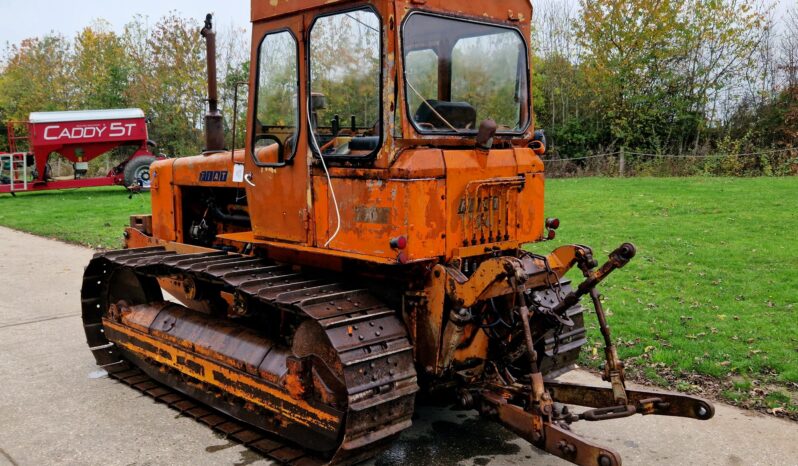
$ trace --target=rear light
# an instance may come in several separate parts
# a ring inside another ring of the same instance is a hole
[[[546,220],[546,228],[550,230],[557,230],[560,226],[560,220],[557,218],[550,218]]]
[[[393,249],[403,250],[406,249],[407,245],[407,238],[404,236],[400,236],[390,240],[390,247]]]

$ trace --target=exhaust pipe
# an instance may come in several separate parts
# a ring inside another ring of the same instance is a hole
[[[205,153],[210,153],[224,151],[225,149],[224,126],[223,117],[218,108],[218,92],[217,75],[216,52],[216,33],[213,29],[212,20],[212,14],[207,14],[204,27],[201,31],[201,35],[205,38],[206,44],[207,67],[208,79],[208,99],[209,107],[205,117],[206,144]]]

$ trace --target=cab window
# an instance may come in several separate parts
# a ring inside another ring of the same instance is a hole
[[[415,83],[418,94],[414,93],[407,94],[410,108],[415,109],[422,107],[424,105],[423,96],[436,96],[439,94],[438,83],[439,69],[438,71],[439,59],[434,50],[430,49],[423,49],[408,52],[405,59],[405,66]]]
[[[529,126],[528,64],[526,44],[518,29],[420,13],[413,13],[406,19],[403,30],[404,66],[408,113],[413,124],[420,133],[475,134],[481,121],[491,118],[497,122],[499,133],[520,133]]]
[[[265,35],[260,45],[258,57],[258,72],[256,100],[256,109],[253,148],[253,156],[255,163],[262,166],[280,164],[292,158],[295,153],[299,127],[298,84],[298,60],[297,41],[290,31],[281,31]]]
[[[374,154],[379,149],[382,139],[381,110],[381,29],[379,17],[370,8],[343,12],[316,18],[310,33],[310,85],[311,97],[308,104],[312,131],[311,147],[325,156],[340,157],[367,157]]]

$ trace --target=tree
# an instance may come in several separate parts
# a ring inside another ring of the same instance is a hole
[[[233,146],[238,148],[243,147],[246,137],[247,90],[248,86],[239,83],[249,83],[250,71],[250,51],[247,30],[231,26],[221,31],[218,38],[219,50],[220,92],[220,107],[226,121],[226,129],[228,133],[232,133],[233,119],[236,118],[237,135]],[[238,104],[234,106],[234,96],[238,94]],[[228,134],[228,141],[232,141],[232,135]],[[234,107],[237,107],[237,115],[234,115]]]
[[[613,1],[582,0],[577,35],[583,51],[581,58],[592,91],[599,97],[596,101],[605,112],[610,124],[609,138],[612,143],[655,150],[672,147],[682,151],[691,143],[697,150],[705,126],[722,119],[722,100],[728,98],[730,87],[750,62],[768,27],[764,13],[739,0],[651,0]]]
[[[121,39],[115,33],[111,32],[109,23],[99,20],[92,25],[82,30],[75,40],[73,63],[74,72],[73,76],[77,102],[80,108],[119,108],[127,105],[125,91],[129,81],[130,71],[130,64]]]
[[[71,84],[73,71],[72,50],[68,41],[63,36],[49,35],[39,39],[25,39],[18,45],[10,46],[5,52],[5,64],[0,70],[0,111],[6,119],[17,120],[27,120],[28,114],[33,111],[62,110],[69,108],[74,104],[75,94]]]
[[[133,68],[126,96],[131,105],[142,108],[152,119],[150,134],[169,155],[189,155],[198,153],[202,148],[202,124],[205,111],[205,86],[206,80],[203,42],[199,36],[199,22],[193,23],[172,13],[158,21],[152,29],[147,26],[145,18],[139,17],[125,27],[125,45],[130,47],[129,59]]]
[[[794,7],[787,14],[784,25],[784,33],[781,45],[781,52],[780,69],[784,75],[784,81],[785,87],[790,88],[798,87],[798,7]]]
[[[708,120],[722,120],[729,112],[729,106],[722,106],[723,101],[730,98],[733,102],[736,96],[730,91],[740,76],[744,76],[746,71],[752,68],[756,59],[755,54],[766,41],[770,26],[764,11],[754,8],[752,3],[739,0],[694,0],[686,3],[688,8],[683,14],[686,33],[685,49],[689,52],[683,68],[684,77],[680,88],[684,90],[690,106],[687,110],[706,116]],[[699,126],[694,143],[695,149],[699,145],[702,126]]]

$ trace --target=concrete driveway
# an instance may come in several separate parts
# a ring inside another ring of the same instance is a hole
[[[83,268],[93,251],[0,228],[0,466],[68,464],[81,465],[228,465],[269,464],[260,456],[215,434],[210,429],[98,373],[92,355],[87,350],[81,325],[79,297]],[[798,424],[718,404],[716,417],[708,422],[651,417],[575,425],[575,430],[591,439],[619,450],[627,465],[798,465]],[[479,420],[473,414],[434,408],[419,408],[414,426],[389,450],[371,463],[378,466],[441,465],[511,465],[530,464],[549,466],[569,464],[541,453],[499,426]],[[596,378],[579,370],[569,375],[572,380],[588,384]]]

